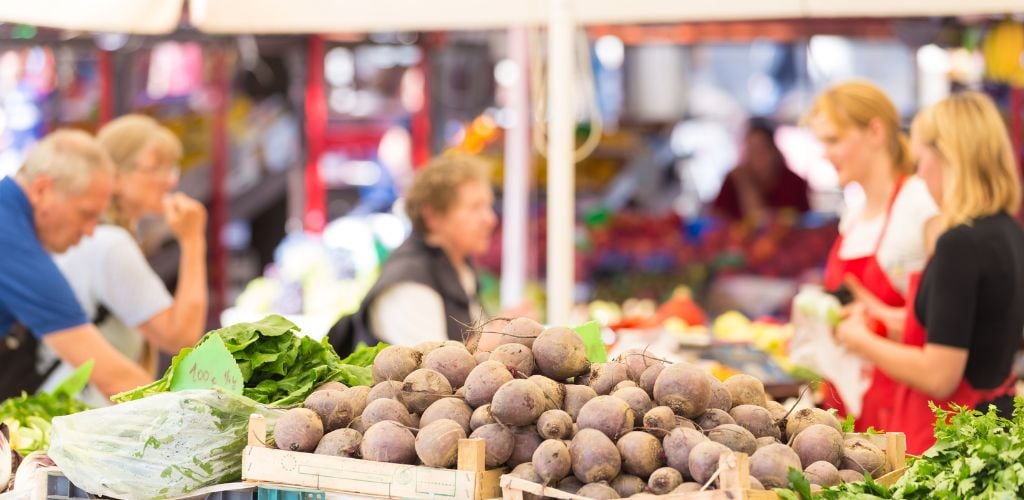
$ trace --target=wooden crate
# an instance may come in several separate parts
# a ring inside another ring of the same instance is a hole
[[[778,500],[778,495],[772,491],[755,490],[749,489],[749,457],[743,453],[733,452],[721,456],[719,463],[718,490],[659,496],[665,500]],[[888,480],[888,484],[893,484],[906,469],[906,450],[905,435],[901,433],[869,434],[851,434],[844,437],[861,437],[873,443],[886,453],[887,462],[893,471],[878,481]],[[578,496],[508,475],[503,475],[500,482],[503,500],[523,500],[523,493],[530,493],[535,495],[566,500],[590,500],[585,497]]]
[[[844,437],[860,437],[869,441],[881,449],[886,455],[887,463],[891,472],[880,477],[877,482],[885,486],[891,486],[906,472],[906,447],[905,434],[897,432],[890,432],[882,434],[848,434]]]
[[[379,462],[281,450],[267,446],[266,423],[262,416],[252,415],[249,424],[248,443],[242,455],[242,477],[245,482],[281,484],[304,487],[331,492],[343,492],[366,496],[388,498],[421,499],[481,500],[502,496],[499,483],[503,469],[485,470],[484,440],[478,439],[464,439],[459,442],[458,470],[454,470]]]
[[[735,452],[721,455],[717,490],[671,495],[662,495],[657,498],[667,500],[738,500],[742,499],[761,500],[777,500],[778,496],[773,491],[749,490],[749,471],[748,456],[743,453]],[[568,493],[508,475],[503,475],[501,479],[501,483],[503,500],[523,500],[523,493],[530,493],[540,496],[568,500],[591,500],[589,498]]]

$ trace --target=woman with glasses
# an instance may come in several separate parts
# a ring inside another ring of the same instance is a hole
[[[206,261],[206,211],[201,203],[181,193],[171,192],[177,187],[182,144],[172,132],[148,116],[133,114],[118,118],[102,128],[96,136],[116,166],[114,193],[104,222],[89,236],[57,258],[58,264],[85,310],[109,340],[125,354],[151,370],[155,368],[155,352],[150,346],[171,354],[195,343],[204,331],[207,317],[208,297]],[[135,231],[140,219],[148,216],[163,217],[180,245],[179,271],[175,295],[171,295],[147,261],[135,237]],[[60,381],[62,373],[56,373],[49,380]]]

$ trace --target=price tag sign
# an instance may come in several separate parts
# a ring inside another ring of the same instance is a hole
[[[190,353],[186,355],[177,367],[171,379],[170,386],[170,391],[178,391],[192,389],[205,389],[218,388],[233,394],[242,394],[243,386],[241,373],[233,357],[227,349],[219,335],[211,334]]]
[[[593,363],[607,362],[607,350],[602,338],[600,325],[595,321],[591,321],[573,328],[582,339],[586,349],[586,355],[588,360]]]

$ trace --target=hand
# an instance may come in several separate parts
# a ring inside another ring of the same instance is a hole
[[[180,242],[204,242],[207,216],[205,208],[202,204],[182,193],[174,193],[165,197],[163,201],[165,218],[172,231]]]
[[[844,282],[851,292],[856,302],[863,305],[866,315],[884,326],[889,338],[897,341],[901,340],[907,314],[907,308],[889,306],[866,288],[858,278],[852,275],[846,275]]]
[[[835,331],[835,338],[837,343],[852,351],[857,352],[865,339],[868,339],[875,334],[870,331],[868,324],[868,318],[864,306],[860,304],[853,304],[843,309],[842,314],[843,319]]]

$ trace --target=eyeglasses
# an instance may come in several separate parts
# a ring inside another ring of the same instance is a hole
[[[157,176],[166,179],[179,179],[181,171],[180,166],[173,164],[164,164],[150,167],[139,167],[137,171],[147,175]]]

